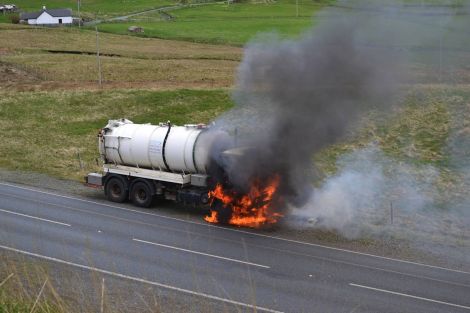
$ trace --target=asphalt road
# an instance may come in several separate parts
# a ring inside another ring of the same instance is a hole
[[[47,261],[153,286],[226,304],[240,309],[263,312],[470,312],[470,273],[462,271],[388,258],[346,250],[280,238],[260,233],[193,222],[159,214],[157,209],[147,210],[58,194],[0,182],[0,248]]]

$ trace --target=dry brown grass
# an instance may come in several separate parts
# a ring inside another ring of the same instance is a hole
[[[169,88],[226,88],[232,86],[234,74],[242,53],[240,48],[165,40],[141,38],[100,33],[100,48],[104,83],[113,87],[132,87]],[[0,56],[0,62],[17,72],[27,73],[19,79],[15,73],[5,72],[0,89],[33,90],[43,90],[71,88],[80,88],[98,81],[98,73],[97,60],[94,54],[96,50],[96,37],[93,31],[64,28],[34,28],[22,26],[0,24],[0,41],[2,45]]]
[[[200,60],[190,59],[165,59],[161,60],[137,59],[126,57],[101,57],[103,81],[108,82],[148,82],[159,83],[172,82],[185,86],[201,83],[218,87],[231,86],[233,82],[233,74],[238,63],[233,61],[204,59]],[[10,64],[14,64],[46,81],[77,82],[98,82],[97,60],[95,56],[87,55],[53,54],[22,54],[2,57],[2,59]]]
[[[185,58],[183,59],[204,59],[240,60],[242,52],[242,48],[227,46],[202,44],[177,41],[148,38],[141,38],[130,36],[116,35],[105,33],[100,33],[100,49],[103,54],[114,54],[131,57],[139,58],[162,59],[167,58],[176,59]],[[0,39],[2,43],[2,48],[25,53],[32,53],[44,50],[83,51],[95,53],[96,49],[96,39],[94,31],[84,30],[80,30],[73,28],[52,28],[30,27],[4,24],[0,24]]]

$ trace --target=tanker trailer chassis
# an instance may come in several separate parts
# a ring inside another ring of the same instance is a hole
[[[91,187],[99,188],[103,188],[106,198],[110,201],[120,203],[130,200],[135,205],[141,207],[150,207],[154,199],[161,199],[172,200],[187,205],[207,205],[209,201],[206,175],[192,174],[178,174],[119,165],[109,164],[104,164],[103,169],[103,174],[99,173],[90,173],[86,178],[86,184]]]

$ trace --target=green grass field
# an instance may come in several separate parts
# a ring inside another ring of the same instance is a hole
[[[81,12],[90,17],[98,17],[103,18],[126,14],[160,7],[175,4],[175,1],[169,0],[81,0]],[[75,16],[77,15],[77,0],[45,0],[39,2],[35,0],[17,0],[13,2],[23,11],[39,11],[44,4],[48,8],[68,8],[72,9]]]
[[[143,27],[145,32],[138,36],[153,37],[211,43],[237,45],[243,45],[259,33],[274,32],[283,37],[294,37],[299,35],[304,31],[312,26],[314,22],[313,15],[325,5],[326,1],[320,1],[298,0],[298,14],[295,0],[280,0],[276,2],[240,3],[231,4],[221,3],[184,8],[167,12],[174,18],[169,20],[162,19],[157,13],[142,15],[134,18],[126,23],[110,23],[100,25],[100,30],[113,33],[126,34],[128,26],[136,24]]]

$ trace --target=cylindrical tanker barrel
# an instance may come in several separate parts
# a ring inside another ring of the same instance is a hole
[[[102,158],[107,163],[174,172],[195,173],[206,173],[210,166],[211,158],[211,148],[216,140],[217,135],[209,132],[207,127],[203,125],[196,125],[174,126],[169,123],[163,123],[158,125],[144,124],[135,124],[128,120],[123,119],[119,120],[110,120],[102,130],[99,137],[99,147]]]

